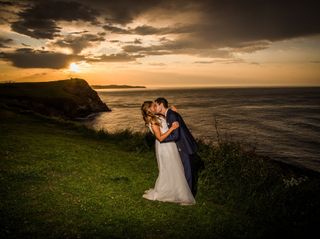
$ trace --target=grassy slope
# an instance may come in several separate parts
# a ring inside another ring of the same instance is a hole
[[[268,237],[281,231],[290,231],[300,225],[308,229],[309,219],[297,219],[302,214],[310,216],[310,211],[319,208],[319,203],[312,193],[319,189],[319,181],[302,182],[299,186],[291,186],[288,192],[277,184],[278,177],[274,168],[250,156],[243,156],[233,147],[227,145],[220,150],[213,150],[204,146],[201,152],[207,162],[207,168],[200,179],[196,206],[181,206],[170,203],[153,202],[145,200],[141,197],[144,191],[153,185],[158,173],[153,151],[141,148],[142,143],[139,137],[130,139],[131,135],[102,135],[68,124],[34,116],[15,113],[0,109],[0,164],[1,202],[0,206],[1,220],[0,238],[20,237],[45,238],[69,237],[110,238],[249,238]],[[211,158],[217,162],[210,163]]]
[[[63,124],[59,125],[48,120],[25,115],[16,114],[8,111],[1,111],[1,217],[2,221],[1,234],[16,236],[27,235],[31,237],[76,237],[80,236],[97,237],[145,237],[149,238],[188,237],[215,235],[235,235],[240,236],[246,224],[246,218],[223,207],[206,201],[199,195],[196,206],[185,207],[169,203],[153,202],[145,200],[141,197],[144,191],[154,184],[157,174],[156,162],[152,151],[140,153],[124,150],[125,146],[116,141],[101,139]]]

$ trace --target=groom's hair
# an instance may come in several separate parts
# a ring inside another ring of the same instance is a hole
[[[168,101],[164,98],[160,97],[156,99],[155,102],[159,104],[161,104],[162,103],[165,108],[168,108]]]

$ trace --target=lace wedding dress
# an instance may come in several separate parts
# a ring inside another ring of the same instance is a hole
[[[183,205],[189,205],[195,204],[195,200],[192,194],[185,177],[184,170],[177,147],[175,142],[160,143],[157,139],[155,143],[155,148],[158,167],[159,173],[154,188],[145,191],[143,197],[149,200],[155,200],[167,202],[172,202],[179,203]],[[161,124],[160,129],[162,133],[166,132],[168,129],[167,123],[165,119],[161,117],[159,117]],[[149,129],[153,132],[150,124]]]

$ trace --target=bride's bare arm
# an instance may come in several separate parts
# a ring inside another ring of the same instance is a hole
[[[174,122],[170,128],[169,130],[164,133],[161,133],[160,128],[161,127],[155,124],[152,124],[151,126],[155,136],[157,139],[157,140],[161,142],[169,136],[173,131],[179,127],[179,123],[178,122]]]

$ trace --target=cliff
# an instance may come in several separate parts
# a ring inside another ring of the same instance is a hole
[[[85,80],[81,79],[73,78],[74,79],[46,82],[8,83],[0,84],[0,97],[1,105],[12,108],[28,110],[48,116],[55,116],[70,119],[74,119],[80,117],[85,117],[93,113],[111,111],[107,105],[101,101],[96,91],[93,90]]]

